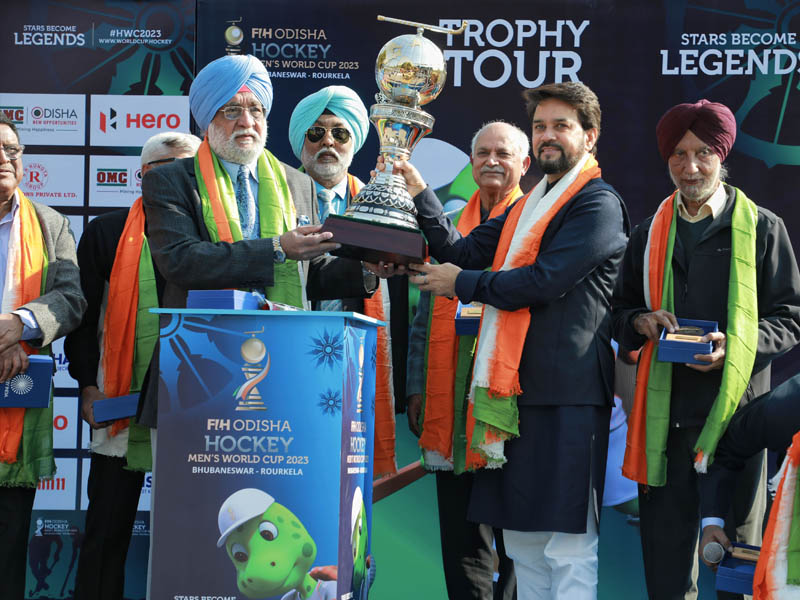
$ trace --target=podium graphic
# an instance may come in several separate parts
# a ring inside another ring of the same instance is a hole
[[[265,599],[366,599],[368,595],[371,531],[375,377],[378,321],[352,313],[186,309],[160,309],[159,404],[152,521],[152,567],[151,598],[202,596]]]

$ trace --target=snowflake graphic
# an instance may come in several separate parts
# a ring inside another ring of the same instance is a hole
[[[320,395],[320,400],[318,403],[322,410],[323,414],[327,414],[334,416],[341,411],[342,403],[340,392],[329,389]]]
[[[312,348],[308,353],[316,359],[317,366],[326,366],[332,368],[336,362],[341,362],[343,354],[343,344],[340,335],[330,333],[326,330],[320,337],[312,337]]]

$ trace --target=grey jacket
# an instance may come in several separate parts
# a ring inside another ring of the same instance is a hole
[[[81,290],[75,243],[67,218],[48,206],[32,201],[41,225],[48,257],[48,266],[44,294],[32,301],[20,307],[32,311],[42,333],[42,337],[28,341],[35,347],[45,346],[70,332],[78,326],[86,306],[86,302]]]

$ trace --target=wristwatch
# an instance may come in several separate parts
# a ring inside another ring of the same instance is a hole
[[[280,240],[280,236],[275,236],[272,238],[273,250],[273,257],[274,263],[283,264],[286,260],[286,255],[281,245]]]

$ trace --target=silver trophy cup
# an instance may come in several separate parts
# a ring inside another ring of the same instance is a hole
[[[408,160],[417,143],[433,130],[434,117],[419,108],[435,99],[444,88],[447,72],[443,53],[435,44],[423,36],[424,29],[451,34],[460,34],[466,29],[466,21],[457,31],[379,16],[378,19],[417,27],[417,33],[398,36],[387,42],[379,52],[376,63],[376,81],[380,91],[370,109],[370,119],[377,131],[386,169],[371,179],[353,200],[343,216],[330,215],[322,229],[334,232],[333,240],[343,245],[335,254],[375,262],[381,261],[403,264],[422,262],[426,254],[426,244],[416,222],[417,211],[402,176],[393,174],[392,167],[395,160]]]

